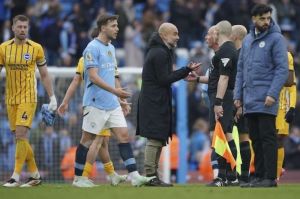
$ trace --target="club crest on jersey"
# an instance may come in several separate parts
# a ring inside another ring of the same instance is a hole
[[[27,62],[30,58],[30,54],[29,53],[25,53],[24,56],[24,58]]]
[[[87,52],[85,56],[86,60],[89,61],[93,61],[93,57],[91,53],[89,52]]]
[[[111,51],[108,51],[108,56],[112,57],[112,55]]]
[[[265,41],[261,41],[259,44],[260,49],[261,48],[265,47]]]

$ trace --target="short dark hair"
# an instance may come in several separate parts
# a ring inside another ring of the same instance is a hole
[[[257,4],[252,8],[251,12],[251,16],[255,16],[259,15],[260,16],[266,13],[271,12],[271,14],[273,9],[269,6],[265,4]]]
[[[16,15],[13,19],[13,24],[14,24],[18,21],[24,21],[22,22],[27,21],[29,22],[29,18],[27,16],[23,15]]]
[[[107,23],[114,20],[118,20],[119,16],[117,15],[102,15],[98,18],[97,22],[97,26],[99,30],[100,31],[101,31],[101,27],[104,25],[107,25]]]

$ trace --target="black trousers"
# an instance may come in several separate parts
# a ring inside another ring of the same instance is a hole
[[[255,165],[255,176],[262,178],[272,179],[272,180],[276,179],[277,171],[277,142],[275,122],[275,116],[273,115],[261,113],[253,113],[249,114],[245,114],[248,120],[249,133],[255,155],[254,163]]]

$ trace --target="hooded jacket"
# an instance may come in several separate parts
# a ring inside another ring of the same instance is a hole
[[[288,68],[287,49],[285,41],[277,24],[276,25],[272,20],[269,29],[257,36],[255,34],[255,28],[253,27],[245,38],[243,42],[239,57],[237,69],[237,73],[234,92],[234,99],[243,101],[244,114],[253,113],[264,113],[273,115],[277,115],[278,107],[278,99],[280,91],[287,79],[288,75]],[[266,96],[271,96],[277,101],[272,106],[268,107],[264,105]]]
[[[174,71],[173,70],[174,55],[173,50],[168,48],[161,38],[158,33],[154,33],[150,39],[143,68],[142,77],[142,86],[138,101],[137,120],[137,134],[147,138],[158,140],[168,143],[168,138],[172,136],[172,93],[171,84],[187,76],[191,70],[187,67],[184,67],[178,70]]]

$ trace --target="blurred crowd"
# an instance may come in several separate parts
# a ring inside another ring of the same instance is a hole
[[[95,24],[97,17],[105,13],[119,14],[119,32],[118,37],[114,44],[118,52],[123,52],[121,56],[117,55],[119,67],[142,67],[148,39],[162,22],[169,21],[178,27],[180,39],[177,46],[184,49],[188,54],[189,60],[201,62],[203,66],[200,73],[204,74],[210,63],[211,52],[205,44],[204,37],[209,27],[221,20],[227,20],[233,24],[241,24],[248,28],[251,24],[250,9],[255,3],[269,3],[273,9],[273,18],[279,25],[286,39],[289,49],[294,56],[296,75],[299,76],[300,68],[300,0],[79,0],[0,0],[0,43],[12,38],[11,25],[11,18],[18,14],[26,14],[30,19],[30,38],[43,45],[49,66],[74,67],[81,56],[83,50],[91,38],[90,34]],[[60,169],[60,162],[68,150],[79,142],[81,130],[81,91],[77,92],[70,107],[71,112],[63,119],[58,119],[54,128],[42,126],[39,114],[30,135],[33,145],[40,155],[37,159],[41,169],[55,169],[58,173]],[[188,98],[189,156],[188,160],[190,170],[197,170],[206,153],[209,149],[208,122],[208,101],[205,85],[189,83],[188,88]],[[0,109],[0,169],[8,170],[13,168],[14,142],[13,138],[9,131],[4,103],[4,86],[0,85],[0,96],[1,100]],[[300,169],[300,101],[298,96],[295,121],[292,126],[289,138],[286,142],[286,167],[293,169]],[[139,82],[136,78],[133,82],[127,82],[134,94],[130,100],[133,104],[132,112],[128,119],[128,124],[131,130],[135,152],[142,165],[143,155],[143,139],[134,139],[136,102],[138,95]],[[59,78],[55,80],[55,91],[60,103],[70,82],[70,79]],[[45,92],[38,82],[40,105],[47,100]],[[118,169],[120,159],[117,153],[111,157],[118,157],[113,161]],[[117,150],[112,148],[111,152],[115,154]],[[176,97],[174,96],[174,108],[176,105]],[[176,95],[176,83],[173,88]]]

